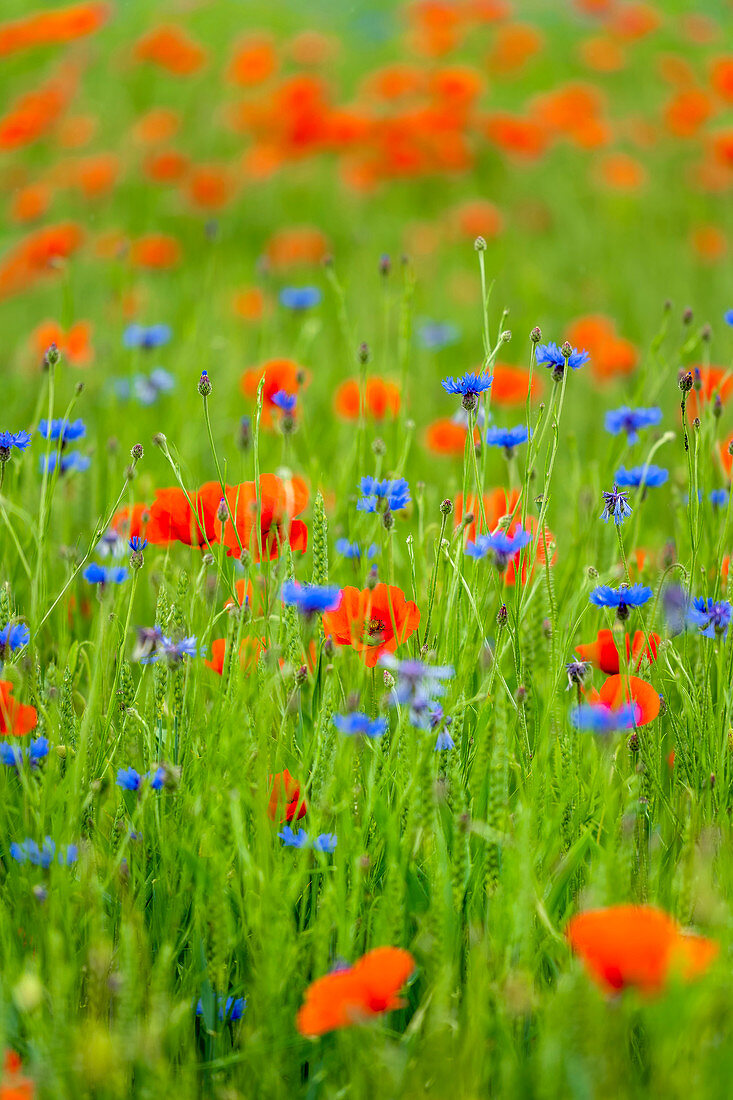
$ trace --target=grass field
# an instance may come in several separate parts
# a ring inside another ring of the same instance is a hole
[[[4,0],[0,25],[0,324],[4,337],[0,426],[0,1048],[6,1052],[0,1098],[281,1098],[726,1098],[733,1069],[733,836],[733,643],[728,639],[733,305],[729,252],[733,168],[731,8],[722,2],[419,0],[412,3],[177,0],[30,5]]]

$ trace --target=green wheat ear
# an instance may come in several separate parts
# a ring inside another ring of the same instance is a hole
[[[318,490],[314,502],[312,530],[313,546],[313,563],[312,582],[316,585],[328,585],[328,525],[322,493]]]

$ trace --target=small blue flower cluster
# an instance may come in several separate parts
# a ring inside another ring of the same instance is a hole
[[[337,845],[337,836],[332,833],[326,833],[320,834],[311,842],[306,831],[302,829],[295,831],[287,825],[277,834],[285,847],[292,847],[300,849],[310,847],[318,851],[330,854],[334,851]]]
[[[56,845],[51,837],[45,836],[42,848],[38,845],[36,841],[28,838],[20,844],[14,842],[10,844],[10,854],[13,859],[22,864],[28,862],[33,865],[48,869],[55,858],[59,865],[66,866],[74,864],[78,858],[78,846],[69,844],[66,849],[57,850]]]
[[[499,571],[503,572],[512,558],[531,542],[532,536],[530,532],[523,530],[520,525],[511,535],[500,529],[490,535],[478,535],[475,542],[468,542],[465,548],[465,554],[476,559],[484,559],[491,551],[494,555],[495,565]]]
[[[611,435],[617,435],[625,430],[627,437],[627,443],[634,444],[638,439],[638,432],[643,429],[661,423],[663,413],[659,407],[633,409],[627,406],[623,406],[616,410],[608,411],[605,416],[605,428]]]
[[[30,639],[30,631],[26,624],[19,622],[10,622],[0,629],[0,651],[7,649],[13,652],[29,643]]]
[[[24,749],[22,746],[11,744],[5,741],[0,742],[0,763],[10,767],[19,767],[25,755],[32,767],[36,766],[47,757],[50,749],[50,743],[46,737],[41,736],[31,741],[30,745]]]
[[[152,790],[161,790],[165,784],[166,773],[164,767],[158,766],[155,769],[143,775],[131,767],[119,769],[117,773],[116,784],[125,790],[135,792],[141,789],[145,780],[149,780],[149,785]]]
[[[370,719],[368,715],[358,712],[353,712],[346,715],[335,714],[332,720],[335,727],[342,733],[348,736],[353,736],[373,738],[379,738],[385,733],[387,726],[386,719],[380,718]]]
[[[368,548],[364,549],[359,543],[353,543],[344,538],[338,538],[335,545],[337,553],[350,560],[359,560],[364,556],[369,560],[379,555],[379,547],[375,544],[371,544]]]
[[[246,999],[242,997],[235,998],[230,996],[225,1000],[221,997],[218,998],[218,1018],[222,1021],[227,1020],[235,1022],[241,1019],[247,1004]],[[202,1016],[204,1014],[203,1001],[199,999],[196,1006],[196,1016]]]
[[[387,479],[378,480],[370,476],[360,478],[360,489],[362,496],[357,502],[357,509],[369,513],[377,512],[381,507],[383,511],[394,512],[404,509],[411,500],[408,482],[403,478],[391,480]]]
[[[316,614],[334,610],[338,607],[341,597],[341,590],[336,586],[301,585],[294,581],[285,581],[282,587],[281,594],[282,602],[287,605],[296,607],[299,613],[307,617],[311,617]]]

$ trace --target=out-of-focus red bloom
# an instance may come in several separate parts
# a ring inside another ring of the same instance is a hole
[[[590,368],[595,378],[601,381],[620,375],[628,374],[633,370],[638,360],[637,351],[629,341],[618,336],[613,320],[601,315],[588,315],[577,320],[570,325],[567,331],[567,339],[576,347],[586,348],[590,355]]]
[[[683,932],[672,918],[662,911],[650,906],[619,905],[578,914],[567,925],[566,934],[572,948],[582,959],[592,979],[610,994],[632,987],[648,995],[660,992],[676,973],[687,981],[706,971],[719,952],[717,943],[703,937]]]
[[[214,212],[223,209],[231,199],[235,190],[235,182],[232,172],[226,165],[214,164],[192,166],[184,188],[185,194],[189,202],[195,207],[206,212]]]
[[[53,196],[53,189],[43,182],[26,185],[15,192],[10,203],[9,216],[11,221],[21,224],[38,220],[47,213]]]
[[[239,86],[250,87],[264,83],[277,71],[278,61],[275,45],[271,36],[263,33],[254,33],[239,40],[235,45],[232,57],[228,67],[226,77],[228,81]]]
[[[641,163],[629,154],[618,152],[608,154],[601,159],[598,166],[598,176],[602,184],[611,189],[619,191],[637,191],[646,183],[647,177],[646,171]]]
[[[78,114],[80,115],[67,116],[60,121],[56,133],[56,140],[59,146],[64,149],[79,149],[89,144],[97,128],[97,120],[94,116]]]
[[[310,66],[320,66],[336,59],[340,51],[341,43],[337,37],[325,34],[312,30],[304,30],[293,37],[287,45],[287,50],[290,57],[297,65],[305,67]]]
[[[638,727],[647,724],[658,716],[660,708],[660,696],[651,684],[635,676],[612,675],[604,683],[598,693],[593,689],[585,695],[591,704],[599,703],[615,712],[632,701],[635,705],[635,722]]]
[[[11,682],[0,680],[0,736],[23,736],[35,728],[37,724],[37,712],[34,707],[20,703],[14,699],[12,694],[14,687]]]
[[[491,390],[491,398],[492,404],[504,407],[511,407],[525,404],[529,386],[529,371],[524,368],[497,363],[492,368],[493,380]],[[538,396],[542,391],[543,381],[536,370],[532,376],[531,397]]]
[[[581,659],[591,663],[607,674],[614,675],[620,673],[620,655],[613,632],[608,629],[598,631],[596,642],[577,645],[575,651]],[[660,636],[655,633],[649,634],[649,647],[643,631],[636,631],[632,640],[628,634],[624,635],[627,660],[631,666],[637,669],[644,658],[652,662],[656,660]]]
[[[704,90],[699,88],[690,87],[678,90],[667,104],[664,113],[664,122],[668,131],[676,137],[685,138],[691,138],[697,135],[713,113],[713,105],[710,97]]]
[[[580,58],[586,66],[594,71],[602,73],[619,72],[625,66],[625,55],[619,43],[607,34],[598,34],[585,39],[580,45],[579,50]]]
[[[725,234],[720,227],[710,224],[699,226],[693,230],[691,237],[692,248],[699,258],[705,262],[710,263],[719,262],[727,253],[727,242]]]
[[[689,419],[693,420],[707,404],[717,395],[724,404],[733,393],[733,370],[712,366],[696,365],[692,367],[695,383],[687,398],[687,407]]]
[[[603,99],[599,90],[590,84],[570,83],[536,97],[532,105],[533,116],[536,122],[557,136],[566,138],[582,148],[591,149],[607,145],[610,139],[610,130],[603,116]]]
[[[241,642],[239,652],[239,664],[242,671],[248,674],[255,668],[264,649],[264,640],[253,637],[246,637]],[[227,639],[221,638],[212,640],[210,649],[211,655],[210,659],[205,660],[206,665],[222,676],[225,660]]]
[[[0,150],[14,150],[31,144],[45,134],[56,124],[67,107],[76,90],[78,82],[78,70],[73,66],[64,66],[47,82],[31,92],[26,93],[11,104],[9,110],[0,119]]]
[[[202,69],[207,59],[207,54],[203,47],[178,25],[172,24],[155,28],[140,38],[133,49],[136,60],[153,64],[173,75],[185,77],[193,75]]]
[[[195,512],[181,487],[158,489],[149,511],[149,518],[145,534],[150,544],[167,545],[176,541],[187,545],[200,546],[217,541],[219,526],[216,513],[222,496],[220,483],[213,481],[204,484],[198,491],[188,493]]]
[[[710,69],[710,82],[716,94],[726,103],[733,103],[733,54],[713,59]]]
[[[659,11],[650,5],[643,3],[627,3],[611,6],[608,23],[609,30],[616,36],[622,40],[635,41],[647,36],[657,29],[661,23],[661,16]]]
[[[91,346],[91,339],[92,327],[91,322],[81,321],[73,325],[65,332],[61,328],[55,321],[49,320],[40,324],[32,334],[31,341],[34,353],[41,360],[50,346],[53,342],[63,354],[70,364],[79,367],[88,367],[93,359],[93,350]]]
[[[263,291],[258,287],[250,287],[235,292],[232,299],[232,307],[236,315],[245,321],[257,321],[263,316],[267,302]]]
[[[521,160],[533,161],[542,156],[548,146],[548,134],[541,124],[532,119],[502,111],[497,111],[485,115],[480,122],[480,126],[487,139],[507,154]]]
[[[486,534],[494,531],[503,517],[514,514],[513,528],[517,526],[517,516],[521,514],[517,506],[521,492],[517,489],[506,490],[500,486],[483,494],[483,503],[486,527],[483,522],[478,497],[474,495],[468,495],[464,506],[463,494],[458,494],[454,503],[454,528],[458,528],[465,515],[471,514],[475,519],[465,527],[463,539],[464,545],[468,542],[475,542],[478,534]]]
[[[340,602],[336,610],[324,613],[323,618],[324,633],[340,646],[351,646],[361,657],[367,667],[373,668],[382,654],[386,652],[391,653],[415,632],[420,622],[420,611],[415,603],[406,599],[402,589],[379,582],[373,589],[359,590],[351,585],[342,589]]]
[[[130,251],[130,259],[133,266],[150,269],[165,269],[173,267],[181,260],[181,246],[175,238],[162,234],[149,234],[139,238],[132,243]]]
[[[256,399],[259,384],[264,375],[263,400],[261,423],[265,426],[272,426],[274,417],[279,416],[279,411],[273,401],[274,395],[280,391],[284,391],[291,395],[297,395],[306,378],[306,371],[292,360],[286,359],[271,359],[261,366],[244,371],[240,381],[240,387],[244,395],[251,399]]]
[[[259,534],[257,527],[258,508],[256,487],[254,481],[227,488],[226,495],[231,518],[217,526],[219,540],[225,545],[229,556],[241,557],[241,547],[249,550],[254,561],[273,560],[279,556],[283,543],[287,541],[294,552],[306,552],[308,535],[305,523],[296,518],[307,506],[309,494],[305,481],[299,476],[285,481],[272,474],[262,474],[259,479],[260,511]]]
[[[308,226],[294,226],[276,231],[267,242],[265,249],[265,255],[272,268],[279,271],[302,265],[316,265],[322,262],[328,251],[328,241],[324,234],[318,229]]]
[[[512,74],[518,72],[525,67],[529,60],[540,53],[544,46],[544,38],[540,31],[530,24],[524,23],[513,23],[503,25],[497,29],[492,48],[487,57],[487,63],[490,74]]]
[[[307,813],[307,803],[301,793],[300,784],[290,774],[286,768],[284,771],[270,776],[270,794],[268,804],[268,815],[272,821],[282,824],[301,819]]]
[[[125,507],[119,510],[113,515],[110,526],[119,536],[128,540],[135,537],[145,537],[150,510],[145,503],[137,503],[130,507]]]
[[[364,79],[360,89],[363,95],[379,100],[394,101],[416,96],[424,90],[425,84],[425,74],[423,69],[415,65],[404,63],[394,63],[369,73]]]
[[[335,1029],[355,1025],[377,1015],[399,1008],[403,1003],[398,994],[415,969],[415,961],[407,950],[391,947],[379,947],[367,953],[351,967],[336,970],[313,982],[306,991],[305,1001],[298,1013],[297,1028],[302,1035],[318,1036]]]
[[[189,169],[190,162],[188,157],[174,149],[162,149],[150,153],[143,162],[143,172],[147,178],[156,183],[163,184],[174,184],[182,181]]]
[[[729,449],[733,444],[733,433],[718,445],[718,451],[724,471],[730,477],[733,465],[733,459]]]
[[[179,113],[171,108],[158,107],[151,109],[137,119],[132,131],[134,138],[143,145],[151,145],[165,142],[173,138],[180,128],[181,122]]]
[[[545,527],[541,534],[538,529],[538,523],[534,516],[526,515],[524,529],[532,534],[533,541],[525,552],[523,560],[521,552],[517,552],[509,562],[502,576],[504,584],[511,586],[516,584],[517,570],[520,560],[522,560],[521,583],[526,584],[529,573],[530,561],[534,555],[534,566],[531,574],[534,575],[534,568],[545,565],[549,557],[549,566],[555,565],[557,556],[555,549],[555,537],[549,528]],[[517,515],[507,530],[509,535],[514,533],[521,523],[521,516]],[[536,544],[536,551],[532,548]]]
[[[376,377],[371,377],[367,379],[364,395],[363,406],[365,415],[376,420],[382,420],[389,416],[393,418],[397,416],[400,406],[400,388],[393,382]],[[339,417],[349,420],[358,419],[362,402],[360,382],[356,379],[349,379],[338,387],[334,396],[334,408]]]
[[[483,237],[487,240],[491,240],[500,234],[503,226],[503,219],[499,211],[494,204],[484,200],[475,200],[462,203],[451,212],[450,219],[454,232],[459,236],[472,240],[479,236]]]
[[[57,270],[57,261],[69,258],[81,245],[83,238],[83,230],[71,221],[35,230],[10,249],[0,261],[0,299],[28,289],[36,280]]]
[[[5,1052],[3,1067],[3,1078],[0,1084],[0,1100],[34,1100],[35,1094],[35,1085],[33,1081],[21,1073],[21,1057],[15,1052],[9,1050]]]
[[[464,425],[455,422],[449,418],[443,418],[436,421],[429,425],[425,434],[425,444],[428,450],[435,454],[458,456],[463,455],[465,448],[468,431]],[[480,443],[480,434],[477,428],[473,430],[474,444]]]
[[[62,44],[89,35],[101,27],[109,16],[111,6],[102,2],[74,4],[65,8],[38,11],[7,23],[0,25],[0,57],[19,52],[32,47]]]

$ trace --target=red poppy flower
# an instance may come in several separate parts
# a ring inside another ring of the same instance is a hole
[[[467,496],[465,509],[463,495],[459,494],[455,499],[454,514],[454,527],[458,528],[465,515],[472,514],[475,519],[464,529],[464,545],[468,542],[475,542],[478,534],[487,534],[495,531],[502,517],[515,513],[514,527],[517,526],[517,515],[521,520],[521,514],[518,506],[520,491],[514,488],[508,491],[498,486],[483,495],[483,503],[486,522],[486,528],[484,528],[478,498],[474,495]]]
[[[159,489],[149,510],[149,518],[145,535],[151,544],[167,545],[177,541],[189,545],[201,546],[218,541],[218,522],[216,514],[222,496],[220,482],[207,482],[197,491],[188,493],[188,498],[182,489],[178,487]],[[194,506],[195,514],[188,499]]]
[[[599,693],[594,689],[585,694],[591,704],[599,703],[615,711],[632,701],[635,705],[635,721],[637,726],[646,725],[658,716],[661,703],[659,694],[649,683],[635,676],[612,675],[604,682]]]
[[[415,969],[415,962],[410,953],[403,949],[385,946],[371,950],[351,967],[334,971],[315,981],[308,987],[304,1004],[298,1012],[297,1027],[302,1035],[317,1036],[337,1028],[351,1026],[376,1015],[401,1007],[403,1002],[397,995]]]
[[[632,986],[647,994],[659,992],[675,972],[688,980],[704,972],[718,954],[718,944],[703,937],[682,932],[673,918],[651,906],[621,905],[582,913],[572,918],[565,931],[574,952],[580,955],[592,978],[605,990],[614,993]]]
[[[335,611],[326,612],[323,617],[324,632],[339,646],[350,646],[358,652],[368,667],[374,668],[382,653],[395,651],[399,645],[414,633],[420,623],[420,612],[415,602],[406,600],[404,593],[397,587],[379,583],[372,589],[359,590],[349,585],[342,589],[340,603]]]
[[[428,426],[425,435],[425,444],[428,450],[435,454],[461,456],[465,450],[467,434],[467,428],[461,424],[454,422],[451,418],[437,420]],[[474,428],[474,443],[478,443],[480,439],[479,429]]]
[[[42,359],[49,346],[54,343],[71,365],[78,367],[85,367],[90,365],[93,357],[93,352],[90,342],[92,325],[87,321],[80,321],[73,325],[65,333],[55,321],[50,320],[41,323],[32,334],[31,340],[34,352],[38,358]]]
[[[297,395],[306,377],[306,372],[291,359],[274,359],[266,362],[260,367],[246,370],[241,377],[240,388],[246,397],[255,400],[260,382],[264,375],[263,400],[261,423],[265,426],[272,426],[273,416],[277,417],[280,413],[272,399],[280,391],[284,391],[291,395]]]
[[[370,377],[366,383],[363,404],[365,415],[377,420],[383,420],[388,416],[393,418],[397,416],[400,406],[400,388],[393,382],[377,377]],[[348,379],[337,388],[334,398],[334,407],[337,414],[344,419],[358,419],[362,403],[360,382],[355,379]]]
[[[20,703],[12,697],[13,685],[10,681],[0,681],[0,736],[23,736],[35,728],[37,724],[37,712],[34,707]]]
[[[173,75],[182,76],[190,76],[199,71],[206,62],[207,54],[201,45],[192,39],[180,26],[173,24],[155,28],[143,36],[137,43],[134,50],[136,60],[151,63]]]
[[[620,671],[620,657],[614,634],[609,628],[598,631],[596,642],[576,646],[575,651],[583,661],[588,661],[608,675],[617,675]],[[656,660],[660,636],[654,632],[649,635],[649,647],[643,631],[636,631],[632,641],[629,635],[625,634],[625,642],[627,661],[637,670],[645,657],[651,662]]]
[[[242,671],[248,674],[255,668],[264,649],[264,641],[254,637],[247,637],[241,641],[239,653],[239,661]],[[224,666],[226,650],[226,638],[220,638],[211,641],[211,658],[205,661],[206,665],[222,676]]]
[[[492,369],[493,379],[491,390],[491,398],[492,404],[504,407],[511,407],[525,404],[529,386],[529,371],[523,368],[496,363]],[[542,380],[534,371],[532,379],[531,396],[535,397],[541,393],[543,384]]]
[[[549,528],[545,527],[542,536],[538,530],[538,524],[534,516],[528,515],[525,519],[525,529],[533,535],[533,541],[536,545],[536,551],[530,549],[525,555],[522,566],[521,583],[526,584],[528,575],[529,562],[535,554],[535,567],[544,565],[549,554],[549,565],[554,565],[557,557],[554,547],[556,538]],[[519,550],[509,562],[502,576],[505,584],[510,586],[516,584],[516,574],[521,555]],[[511,536],[521,524],[521,516],[517,514],[507,530]]]
[[[119,510],[113,515],[110,526],[119,536],[128,539],[135,537],[145,537],[150,510],[147,504],[137,503],[131,507],[125,507]]]
[[[691,368],[695,379],[695,385],[688,395],[687,402],[688,419],[692,420],[700,414],[700,408],[713,399],[717,394],[724,404],[733,392],[733,370],[715,366],[706,367],[702,365],[698,365]],[[699,382],[700,388],[696,388]]]
[[[248,548],[254,561],[273,560],[278,557],[284,541],[288,541],[294,552],[304,552],[307,547],[307,528],[304,522],[296,518],[307,506],[309,494],[305,481],[300,476],[285,481],[271,474],[261,474],[260,479],[260,517],[259,538],[257,532],[258,505],[256,489],[254,481],[227,488],[226,494],[231,518],[222,525],[218,524],[219,540],[226,546],[229,557],[241,557],[241,548]]]
[[[301,795],[301,786],[290,774],[286,768],[283,772],[270,776],[271,786],[267,812],[271,820],[281,824],[299,820],[307,813],[307,803]]]
[[[150,234],[139,238],[131,244],[130,259],[133,266],[155,270],[167,269],[175,266],[181,260],[181,246],[175,238],[162,234]]]

